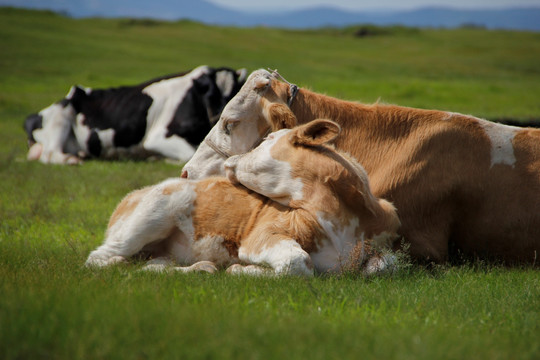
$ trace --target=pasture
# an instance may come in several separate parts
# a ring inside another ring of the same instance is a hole
[[[97,88],[130,84],[204,64],[215,66],[245,67],[250,71],[264,67],[276,68],[290,81],[333,96],[367,102],[377,101],[467,113],[490,119],[505,117],[522,119],[540,116],[540,33],[502,31],[389,28],[380,35],[363,38],[354,37],[355,29],[295,31],[264,28],[239,29],[208,26],[186,21],[167,23],[145,20],[70,19],[50,13],[0,8],[0,359],[187,359],[191,358],[248,359],[302,358],[475,359],[538,359],[540,355],[540,272],[529,267],[507,268],[480,262],[425,268],[407,264],[398,273],[368,280],[351,274],[310,279],[232,277],[225,274],[153,274],[136,272],[142,264],[133,263],[99,271],[82,267],[89,252],[102,242],[109,216],[118,202],[131,190],[180,174],[181,165],[164,162],[116,162],[90,161],[74,167],[25,162],[26,140],[22,125],[25,116],[62,98],[74,83]]]

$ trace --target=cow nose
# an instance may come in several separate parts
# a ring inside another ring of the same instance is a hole
[[[188,174],[187,170],[182,170],[181,174],[181,178],[186,178],[186,179],[188,178]]]

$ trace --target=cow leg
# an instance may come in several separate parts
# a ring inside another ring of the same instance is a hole
[[[276,273],[267,268],[261,266],[255,265],[249,265],[245,266],[238,264],[234,264],[227,268],[226,272],[230,274],[243,274],[259,276],[270,276]]]
[[[174,263],[172,259],[168,257],[164,256],[166,257],[160,257],[149,260],[146,264],[141,270],[142,271],[164,272],[174,265]]]
[[[90,254],[86,262],[86,266],[107,266],[111,264],[111,259],[117,257],[128,258],[138,253],[147,245],[155,242],[164,241],[177,229],[173,215],[168,213],[168,207],[169,197],[163,193],[157,185],[140,190],[131,193],[123,199],[114,212],[110,220],[104,243]]]
[[[300,245],[295,240],[277,235],[262,239],[258,239],[251,241],[244,241],[239,249],[239,259],[247,263],[255,265],[266,265],[273,269],[275,275],[294,275],[313,276],[313,268],[312,261],[308,253],[302,249]],[[250,268],[242,269],[242,273],[259,275],[264,274],[264,269]],[[238,273],[240,269],[236,266],[229,270],[230,273]]]
[[[182,272],[186,273],[191,272],[207,272],[212,274],[216,272],[217,271],[217,267],[216,266],[213,262],[209,261],[200,261],[190,266],[184,267],[174,267],[173,270]]]
[[[43,128],[34,130],[33,135],[37,143],[42,144],[41,148],[37,147],[32,148],[28,155],[29,161],[38,158],[42,163],[65,164],[76,164],[81,161],[75,156],[63,152],[64,145],[68,142],[73,122],[75,118],[75,113],[72,106],[64,106],[60,104],[53,104],[39,113],[44,117]]]
[[[154,152],[162,155],[168,158],[178,160],[182,162],[188,161],[193,155],[196,149],[184,139],[175,135],[167,137],[166,135],[167,129],[159,127],[157,123],[155,127],[150,130],[143,143],[143,146],[145,150]]]
[[[148,261],[147,264],[140,270],[145,271],[163,272],[172,271],[177,271],[186,273],[191,272],[207,272],[212,274],[216,272],[217,268],[213,262],[209,261],[201,261],[194,264],[190,266],[184,267],[174,266],[174,262],[170,258],[166,257],[161,257]]]

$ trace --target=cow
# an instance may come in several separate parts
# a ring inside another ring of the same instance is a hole
[[[337,138],[341,128],[335,123],[327,120],[318,120],[294,129],[283,129],[272,134],[250,153],[232,157],[224,164],[227,177],[213,177],[196,181],[178,177],[132,192],[123,199],[111,216],[104,243],[89,254],[85,265],[99,267],[107,266],[141,254],[152,257],[145,269],[153,270],[202,271],[214,272],[217,266],[226,267],[229,273],[263,275],[267,274],[311,276],[315,273],[362,272],[368,275],[395,268],[395,256],[390,252],[385,252],[397,238],[397,230],[401,224],[392,203],[373,197],[366,173],[360,164],[346,154],[337,152],[330,143]]]
[[[467,115],[443,111],[418,109],[377,103],[370,105],[341,100],[319,94],[286,82],[275,72],[257,70],[251,74],[241,90],[225,107],[220,119],[199,147],[196,153],[184,168],[181,176],[194,179],[222,173],[220,165],[230,156],[247,152],[269,132],[306,123],[317,118],[327,118],[339,123],[343,130],[335,145],[338,149],[349,153],[363,165],[367,172],[375,196],[387,199],[397,207],[402,224],[400,232],[412,258],[422,263],[444,263],[449,260],[478,259],[493,260],[511,265],[536,262],[540,246],[540,130],[502,125]]]
[[[246,79],[247,71],[243,69],[236,71],[229,68],[213,68],[206,66],[200,66],[191,71],[150,80],[139,85],[105,89],[92,89],[73,85],[66,97],[35,114],[28,116],[24,124],[28,139],[29,151],[27,156],[28,160],[38,160],[43,163],[64,164],[77,164],[87,157],[111,159],[120,157],[135,158],[146,158],[150,156],[159,156],[185,162],[192,156],[196,148],[217,120],[224,106],[238,91]]]

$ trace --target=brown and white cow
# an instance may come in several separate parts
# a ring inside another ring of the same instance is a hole
[[[228,178],[209,178],[198,181],[176,178],[133,192],[123,199],[111,217],[104,243],[89,255],[86,264],[90,266],[106,266],[140,253],[154,257],[146,268],[161,270],[174,263],[182,266],[169,268],[181,271],[202,270],[212,272],[219,266],[230,266],[228,271],[234,273],[265,274],[267,265],[276,274],[312,275],[314,270],[321,273],[341,271],[345,268],[361,269],[369,275],[389,267],[393,261],[393,255],[377,252],[390,247],[396,238],[400,223],[394,208],[389,202],[374,197],[370,190],[367,176],[361,166],[349,156],[338,152],[328,144],[336,138],[340,129],[338,125],[326,120],[318,120],[292,130],[284,129],[272,134],[258,147],[248,154],[230,158],[225,164]]]
[[[448,260],[451,249],[466,255],[501,260],[510,263],[523,262],[534,263],[540,251],[540,130],[500,125],[482,119],[456,113],[379,104],[368,105],[340,100],[313,92],[279,80],[276,73],[259,70],[252,73],[240,91],[225,107],[220,119],[185,167],[182,176],[195,179],[222,173],[221,165],[228,156],[247,152],[268,132],[305,123],[317,118],[327,118],[338,122],[344,131],[334,145],[356,158],[367,170],[374,195],[392,201],[398,210],[402,225],[400,233],[410,245],[410,254],[416,259],[443,262]]]

